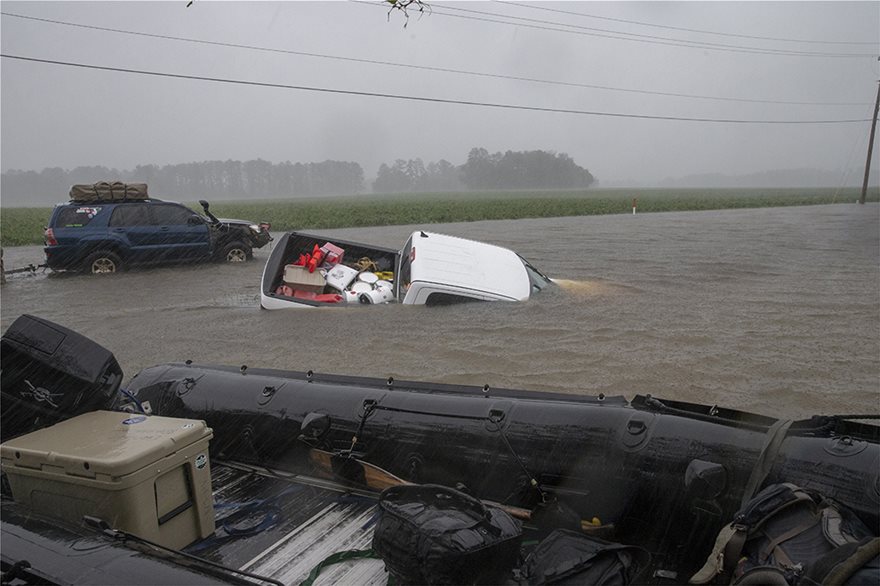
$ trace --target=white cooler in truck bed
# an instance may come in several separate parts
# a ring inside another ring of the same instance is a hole
[[[10,440],[0,446],[0,460],[9,479],[14,499],[39,513],[77,523],[86,515],[100,518],[113,527],[172,548],[180,548],[212,534],[215,529],[208,450],[213,431],[202,421],[96,410]]]

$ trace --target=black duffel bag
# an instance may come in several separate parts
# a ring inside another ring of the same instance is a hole
[[[636,583],[650,563],[650,554],[642,548],[610,542],[567,529],[558,529],[551,533],[535,547],[526,560],[522,573],[530,585],[624,585]]]
[[[384,490],[379,501],[381,515],[375,527],[372,548],[382,558],[393,577],[402,583],[417,584],[496,584],[506,581],[518,559],[521,537],[521,524],[504,511],[485,505],[477,499],[454,489],[437,485],[400,485]]]

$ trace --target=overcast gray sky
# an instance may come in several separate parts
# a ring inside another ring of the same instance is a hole
[[[567,153],[606,185],[632,181],[651,183],[670,177],[712,172],[735,174],[804,167],[835,171],[863,165],[870,123],[816,124],[756,124],[647,119],[633,116],[751,120],[867,120],[871,116],[879,77],[880,2],[433,2],[433,14],[412,14],[406,29],[401,14],[390,14],[376,2],[219,2],[178,0],[166,2],[2,2],[2,51],[5,55],[174,74],[347,91],[618,114],[614,116],[509,109],[169,78],[2,59],[2,170],[98,165],[128,170],[139,164],[166,164],[225,159],[312,162],[334,159],[359,162],[370,179],[382,162],[412,158],[462,164],[472,146],[495,151],[544,149]],[[136,35],[26,19],[22,16],[142,33]],[[224,44],[193,43],[154,35]]]

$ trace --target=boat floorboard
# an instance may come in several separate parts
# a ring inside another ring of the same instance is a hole
[[[274,477],[267,473],[218,462],[212,464],[212,479],[217,529],[214,535],[189,546],[186,551],[214,562],[289,584],[298,584],[308,577],[313,568],[329,556],[340,551],[370,549],[376,512],[376,502],[374,498],[318,486],[301,477]],[[373,557],[348,561],[326,567],[315,584],[386,584],[388,577],[382,561]]]

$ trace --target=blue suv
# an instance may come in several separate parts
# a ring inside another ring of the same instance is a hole
[[[116,272],[127,266],[179,262],[195,262],[213,260],[229,262],[243,262],[252,258],[253,249],[262,247],[270,241],[269,224],[217,218],[211,213],[207,202],[200,201],[206,215],[199,214],[180,204],[150,198],[127,201],[73,201],[55,206],[45,233],[46,264],[53,270],[81,271],[96,274]]]

